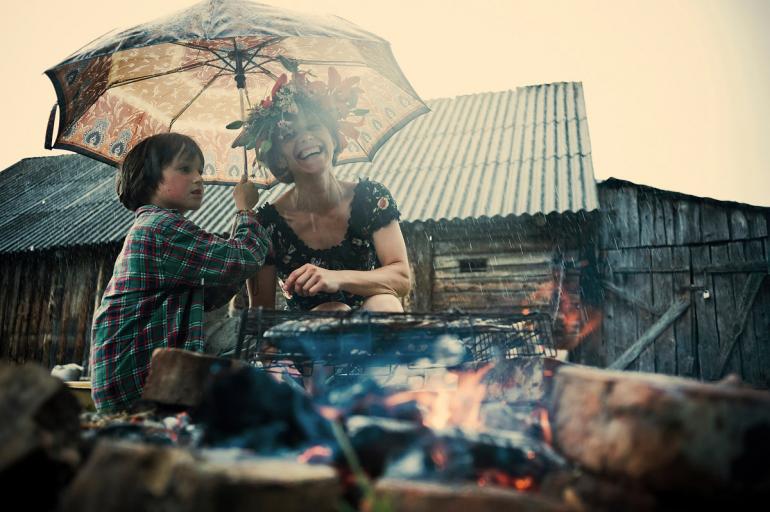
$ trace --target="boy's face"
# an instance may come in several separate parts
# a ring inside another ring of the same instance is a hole
[[[203,163],[197,157],[181,151],[170,164],[162,169],[162,177],[151,199],[151,203],[162,208],[173,209],[181,211],[195,210],[199,209],[202,203],[204,190],[202,176]]]

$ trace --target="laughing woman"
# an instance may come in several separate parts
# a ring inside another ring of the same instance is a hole
[[[295,72],[290,82],[283,75],[277,82],[270,97],[253,110],[243,131],[234,145],[246,144],[258,148],[258,158],[280,181],[294,185],[273,203],[262,206],[257,213],[259,221],[272,237],[273,250],[262,269],[252,282],[255,292],[250,299],[252,306],[275,307],[276,281],[280,284],[291,310],[344,310],[360,308],[374,311],[403,312],[400,299],[410,290],[410,274],[405,245],[398,221],[400,213],[388,190],[378,182],[363,180],[356,183],[338,180],[331,171],[346,140],[353,124],[344,120],[352,115],[360,115],[361,111],[354,111],[357,91],[352,85],[332,88],[320,81],[310,82],[304,74]],[[330,69],[330,83],[339,81],[334,70]]]

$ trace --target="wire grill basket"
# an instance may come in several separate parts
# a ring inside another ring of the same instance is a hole
[[[376,313],[364,311],[346,312],[300,312],[259,309],[243,312],[234,356],[251,362],[292,361],[298,368],[322,365],[353,373],[365,367],[412,364],[419,361],[424,365],[426,361],[435,366],[479,365],[494,360],[522,357],[552,357],[556,355],[551,333],[551,320],[548,314],[539,312],[496,314],[472,314],[460,312],[430,313]]]

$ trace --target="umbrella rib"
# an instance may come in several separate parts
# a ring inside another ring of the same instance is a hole
[[[222,76],[225,70],[221,70],[205,84],[197,94],[193,96],[187,104],[183,106],[181,110],[173,117],[170,122],[168,131],[170,132],[173,126],[176,121],[197,99],[204,92],[208,89],[211,84],[221,76]]]
[[[117,81],[113,83],[110,87],[115,87],[127,85],[141,81],[160,77],[172,74],[186,71],[207,65],[212,61],[207,61],[205,62],[195,63],[158,73]]]

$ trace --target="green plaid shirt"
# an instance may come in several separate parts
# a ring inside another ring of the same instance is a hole
[[[201,352],[204,346],[204,291],[212,287],[232,287],[233,294],[246,278],[254,274],[264,262],[270,243],[266,233],[253,216],[243,213],[238,215],[238,225],[233,239],[224,239],[204,231],[175,211],[150,205],[137,208],[135,222],[126,237],[101,303],[94,316],[90,360],[93,399],[99,412],[113,412],[126,409],[140,397],[149,370],[151,353],[157,348],[172,347]]]

